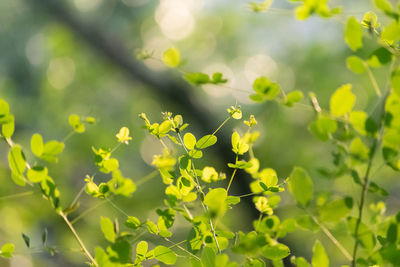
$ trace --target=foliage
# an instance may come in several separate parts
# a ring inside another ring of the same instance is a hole
[[[35,188],[63,220],[75,238],[91,266],[140,266],[159,263],[175,265],[181,257],[185,265],[200,266],[281,266],[289,260],[295,266],[328,266],[334,257],[323,243],[331,241],[350,266],[400,266],[399,214],[385,214],[385,197],[390,194],[375,181],[371,181],[376,156],[382,155],[383,162],[395,172],[400,171],[400,70],[398,65],[400,30],[398,10],[385,0],[376,0],[374,5],[385,14],[388,23],[381,22],[375,13],[367,11],[361,20],[351,15],[344,26],[344,41],[355,54],[348,57],[345,63],[348,69],[357,75],[368,74],[376,94],[374,111],[358,109],[357,96],[350,83],[343,84],[331,94],[328,111],[321,108],[316,94],[309,92],[310,105],[303,103],[304,93],[298,89],[286,94],[280,84],[265,76],[256,77],[252,85],[254,92],[248,97],[256,103],[275,102],[288,109],[304,104],[314,112],[314,117],[309,123],[308,130],[322,142],[329,142],[333,149],[333,163],[324,173],[332,178],[345,177],[359,189],[352,195],[342,195],[332,190],[327,194],[315,191],[314,186],[318,181],[311,171],[296,165],[288,177],[283,176],[258,158],[253,148],[260,135],[254,115],[247,115],[238,104],[227,108],[226,117],[214,131],[202,136],[196,136],[180,114],[163,111],[161,120],[153,123],[145,113],[138,114],[144,123],[143,129],[163,147],[162,152],[153,156],[152,163],[164,185],[163,205],[152,212],[152,216],[139,218],[119,208],[111,198],[118,196],[131,198],[138,186],[132,179],[124,177],[117,151],[122,143],[128,145],[132,138],[128,127],[124,126],[116,134],[115,147],[92,147],[93,156],[98,175],[86,175],[83,191],[91,197],[110,203],[126,217],[121,228],[117,218],[102,215],[97,226],[103,234],[105,247],[98,243],[94,249],[87,247],[68,216],[76,211],[80,194],[69,206],[61,201],[63,195],[51,175],[52,164],[57,163],[65,148],[66,142],[72,135],[85,133],[88,125],[96,123],[96,118],[71,114],[68,119],[71,130],[66,139],[45,141],[41,134],[35,133],[30,137],[30,149],[14,142],[15,130],[15,118],[6,100],[0,99],[1,136],[8,145],[8,162],[11,180],[18,186]],[[179,70],[186,81],[193,86],[211,85],[223,87],[228,81],[222,72],[215,72],[211,75],[201,72],[188,72],[182,69],[184,65],[179,48],[172,47],[163,52],[161,61],[173,71]],[[285,240],[288,235],[303,229],[322,232],[329,240],[315,239],[311,259],[295,256]],[[253,220],[247,230],[233,231],[223,223],[245,198],[250,198],[259,217]],[[303,20],[314,14],[327,18],[337,15],[341,9],[328,7],[327,1],[313,1],[303,0],[295,9],[296,19]],[[230,144],[232,160],[224,159],[230,174],[220,172],[220,165],[204,165],[202,160],[207,157],[209,152],[226,138]],[[230,190],[239,172],[251,178],[248,194],[234,195]],[[278,216],[277,209],[282,199],[290,197],[297,205],[295,215],[284,219]],[[371,68],[381,69],[388,73],[387,88],[379,88]],[[229,137],[220,134],[222,127],[234,120],[243,120],[243,125],[234,129]],[[256,12],[267,12],[273,1],[251,2],[249,7]],[[7,243],[1,246],[0,257],[12,258],[15,244]],[[334,236],[336,229],[344,230],[352,238],[350,244]],[[52,255],[58,251],[47,245],[47,229],[42,236],[43,247]],[[137,58],[143,60],[154,59],[154,54],[142,49]],[[180,242],[171,241],[183,230],[187,238]],[[22,233],[26,246],[30,249],[30,237]],[[177,220],[182,220],[184,227],[177,228]],[[379,201],[368,199],[372,192]],[[365,214],[367,203],[370,204],[370,212]]]

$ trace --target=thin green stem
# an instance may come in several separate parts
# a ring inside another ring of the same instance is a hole
[[[95,205],[84,211],[79,215],[72,220],[71,223],[71,224],[75,224],[77,222],[82,218],[97,208],[103,205],[108,202],[104,201],[104,200],[100,202]]]
[[[69,206],[70,207],[74,206],[79,199],[82,194],[83,193],[86,186],[86,184],[82,186],[82,187],[72,202]]]
[[[99,267],[98,263],[95,260],[87,249],[86,247],[77,233],[75,229],[71,223],[68,219],[66,215],[61,211],[59,214],[63,219],[75,237],[79,244],[83,252],[87,257],[94,265],[94,266]]]
[[[376,93],[378,97],[381,97],[381,91],[373,74],[367,63],[364,62],[364,65],[365,67],[370,80]]]
[[[74,130],[70,132],[62,141],[64,143],[75,134],[75,131]]]
[[[178,243],[174,243],[174,242],[167,238],[164,238],[164,239],[172,244],[174,244],[169,248],[175,247],[175,246],[181,250],[185,252],[194,258],[199,261],[201,261],[201,259],[200,258],[189,251],[180,246],[180,244],[186,242],[187,240],[182,241]]]
[[[235,175],[237,171],[237,169],[234,169],[234,170],[230,179],[229,183],[227,187],[227,190],[226,190],[228,194],[231,185],[233,181]]]
[[[215,135],[223,126],[224,124],[228,122],[231,118],[231,116],[230,116],[226,118],[221,124],[211,135]]]
[[[353,254],[351,264],[352,267],[356,267],[356,260],[358,247],[360,242],[359,237],[358,238],[360,225],[362,220],[364,204],[365,204],[365,200],[369,185],[369,177],[374,157],[378,141],[377,139],[374,139],[374,142],[371,148],[370,155],[368,163],[366,172],[365,174],[360,197],[360,202],[359,206],[357,219],[354,233],[355,241],[354,247],[353,250]]]
[[[204,193],[201,188],[200,183],[195,170],[196,170],[195,167],[193,160],[191,160],[192,169],[194,169],[192,171],[196,181],[196,189],[199,195],[204,196]],[[209,220],[211,231],[219,253],[221,253],[221,251],[218,240],[217,239],[216,234],[213,223],[211,217]],[[177,133],[179,139],[181,143],[187,154],[189,154],[189,152],[184,143],[180,133]],[[205,205],[201,199],[201,204],[203,209],[208,213],[209,211],[208,206]]]
[[[333,235],[323,224],[319,222],[319,221],[316,217],[306,210],[306,211],[313,220],[320,228],[324,233],[334,244],[342,253],[349,261],[352,261],[353,259],[349,252],[345,249],[342,245]]]
[[[226,190],[228,194],[231,185],[233,181],[235,175],[237,171],[237,168],[235,168],[232,174],[228,185]],[[237,163],[238,159],[238,154],[236,154],[235,164]]]
[[[160,137],[159,139],[162,145],[165,149],[169,150],[169,149],[162,139]]]
[[[129,217],[129,215],[115,204],[108,198],[105,199],[116,209],[127,217]]]
[[[155,170],[141,178],[135,183],[136,185],[136,187],[138,187],[143,184],[147,182],[153,178],[156,177],[159,172],[157,171],[159,170]]]
[[[0,202],[1,200],[10,199],[17,198],[31,195],[35,192],[33,191],[26,191],[28,192],[18,193],[14,194],[0,197]]]

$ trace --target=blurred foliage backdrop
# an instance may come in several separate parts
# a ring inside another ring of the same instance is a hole
[[[74,113],[93,116],[99,121],[85,133],[68,139],[65,150],[58,164],[51,164],[50,171],[61,191],[62,203],[69,204],[83,187],[85,174],[95,175],[100,181],[103,174],[96,174],[91,146],[115,146],[115,135],[121,126],[129,126],[134,140],[127,146],[123,146],[116,153],[124,175],[136,181],[154,171],[151,165],[152,155],[161,151],[161,145],[145,134],[138,113],[145,112],[152,120],[159,120],[162,111],[169,111],[183,115],[193,131],[208,133],[226,117],[226,108],[236,102],[242,106],[245,117],[253,113],[259,121],[258,128],[262,133],[255,150],[263,165],[277,170],[279,177],[286,178],[294,165],[304,166],[311,173],[318,192],[328,192],[333,188],[345,194],[353,194],[355,189],[347,178],[332,180],[320,170],[331,163],[332,157],[329,145],[320,143],[306,129],[313,113],[309,108],[298,106],[292,109],[283,108],[274,103],[252,104],[248,98],[252,82],[256,77],[264,75],[281,84],[284,90],[300,89],[306,94],[311,90],[317,94],[322,106],[327,108],[330,94],[343,83],[353,83],[359,107],[373,108],[369,100],[374,91],[366,75],[355,76],[345,68],[345,58],[351,53],[343,41],[343,29],[346,16],[353,15],[360,19],[366,10],[375,10],[369,1],[333,0],[332,5],[343,6],[344,13],[330,20],[314,17],[302,22],[295,20],[293,13],[294,4],[286,1],[276,1],[267,13],[254,13],[248,7],[248,1],[210,0],[56,0],[1,0],[0,6],[0,97],[8,101],[16,117],[16,141],[29,148],[30,135],[37,132],[47,139],[62,139],[69,134],[68,115]],[[15,242],[17,256],[9,261],[0,260],[0,266],[84,266],[84,260],[76,242],[60,218],[38,194],[11,199],[1,197],[30,190],[16,187],[11,180],[7,160],[7,148],[5,142],[0,142],[0,243]],[[167,70],[159,60],[136,61],[135,53],[142,48],[154,50],[156,58],[161,58],[162,52],[172,45],[178,47],[186,61],[185,69],[190,71],[221,72],[230,80],[226,87],[208,85],[196,88],[188,86],[182,79],[180,72]],[[131,199],[116,198],[115,202],[130,215],[154,217],[153,209],[161,204],[164,187],[158,175],[140,186]],[[92,210],[76,223],[76,227],[89,248],[105,242],[98,224],[100,215],[120,217],[120,213],[108,203]],[[289,235],[286,241],[295,255],[309,257],[314,238],[308,238],[309,232]],[[240,207],[226,223],[234,229],[248,229],[254,213],[251,206],[241,202]],[[279,210],[281,217],[298,212],[291,197],[285,193]],[[233,156],[230,150],[225,151],[226,159],[214,148],[207,160],[217,162],[222,168]],[[83,194],[80,199],[80,208],[71,218],[97,205],[99,201]],[[398,190],[397,185],[384,183],[392,178],[385,174],[385,167],[378,170],[373,179],[379,178],[382,185],[392,193]],[[54,246],[59,253],[52,256],[41,248],[41,232],[48,230],[48,244]],[[233,192],[248,192],[246,185],[252,178],[242,175]],[[32,249],[25,249],[22,232],[30,236]],[[231,121],[225,128],[227,135],[240,124]],[[385,78],[378,70],[375,74],[380,84]],[[326,242],[328,251],[333,255],[338,252]],[[183,91],[187,98],[179,97]],[[228,87],[241,88],[242,92]]]

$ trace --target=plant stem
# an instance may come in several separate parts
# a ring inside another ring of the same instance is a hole
[[[237,168],[235,168],[230,179],[228,186],[226,191],[227,191],[228,194],[231,185],[233,181],[233,179],[237,171]],[[238,155],[236,155],[235,164],[237,164],[238,159]]]
[[[336,246],[349,261],[352,261],[353,259],[349,252],[344,248],[341,244],[332,234],[324,225],[320,223],[316,217],[308,212],[307,212],[313,220],[321,229],[324,233]]]
[[[157,176],[158,172],[159,174],[158,170],[155,170],[150,173],[146,175],[139,179],[136,183],[136,187],[138,187],[148,181]]]
[[[191,160],[192,170],[193,168],[193,174],[195,178],[196,182],[196,189],[199,195],[203,195],[204,197],[204,193],[202,190],[200,185],[199,180],[195,171],[195,168],[193,160]],[[220,247],[217,239],[216,234],[213,223],[211,217],[209,220],[211,231],[219,253],[221,253]],[[177,133],[179,139],[181,143],[187,154],[189,154],[189,152],[184,143],[180,133]],[[204,210],[208,213],[209,211],[208,207],[204,204],[202,200],[201,199],[201,204]],[[222,125],[227,121],[228,120],[225,120]],[[220,126],[215,132],[220,128],[222,127]]]
[[[237,169],[235,168],[230,179],[228,186],[226,192],[227,190],[227,194],[228,193],[234,177],[237,171]]]
[[[367,63],[364,63],[364,65],[365,67],[371,82],[376,93],[378,97],[381,97],[381,91],[374,76]]]
[[[97,267],[99,267],[98,263],[95,260],[87,249],[86,247],[80,238],[75,229],[68,219],[66,215],[61,211],[59,214],[64,220],[65,222],[68,226],[78,242],[84,253],[91,262]]]
[[[26,192],[18,193],[10,195],[5,196],[1,196],[0,198],[0,202],[2,200],[16,198],[32,195],[35,192],[33,191],[28,191]]]
[[[98,207],[105,204],[106,203],[108,203],[104,200],[100,202],[93,206],[88,209],[87,209],[81,213],[81,214],[74,218],[75,219],[71,221],[71,224],[74,224],[82,218],[87,214],[89,213]]]
[[[370,172],[376,149],[378,141],[377,139],[374,139],[374,142],[371,148],[370,155],[366,172],[365,174],[360,197],[360,202],[358,211],[358,215],[355,228],[354,234],[355,242],[353,250],[353,255],[351,263],[351,266],[354,267],[356,266],[356,259],[359,242],[358,234],[360,225],[362,220],[363,210],[364,205],[368,187],[369,185],[369,178]]]

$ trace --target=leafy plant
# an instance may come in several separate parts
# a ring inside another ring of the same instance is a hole
[[[288,177],[282,177],[258,159],[253,148],[260,135],[256,129],[258,122],[252,114],[244,121],[241,106],[234,105],[227,109],[226,119],[214,130],[203,136],[195,136],[181,115],[163,111],[161,121],[153,122],[143,112],[139,116],[144,122],[143,129],[163,146],[163,153],[154,155],[152,163],[164,184],[163,206],[152,212],[156,219],[139,218],[130,211],[124,211],[111,199],[115,196],[131,197],[139,185],[123,175],[115,151],[132,140],[129,128],[124,126],[115,135],[117,144],[113,147],[92,147],[94,162],[103,179],[88,174],[84,179],[86,194],[111,204],[125,217],[124,224],[120,225],[117,218],[100,217],[98,226],[104,236],[106,247],[97,246],[93,249],[87,247],[68,216],[77,210],[79,196],[69,205],[62,204],[62,195],[50,173],[48,163],[56,163],[64,150],[66,142],[72,135],[84,133],[88,125],[96,123],[96,119],[73,114],[67,119],[72,131],[62,141],[52,140],[46,142],[38,132],[30,137],[30,150],[32,157],[26,155],[27,149],[14,142],[15,118],[5,100],[0,98],[1,136],[9,147],[8,158],[11,179],[16,185],[36,188],[69,228],[91,266],[138,266],[160,263],[174,266],[181,257],[184,265],[197,266],[284,266],[290,262],[296,266],[328,266],[333,258],[325,248],[324,240],[316,239],[313,246],[311,259],[295,256],[284,238],[293,232],[305,229],[311,232],[321,231],[337,249],[350,266],[400,266],[400,246],[399,235],[400,213],[385,215],[385,198],[390,194],[372,178],[376,159],[381,154],[384,163],[395,172],[400,171],[400,69],[398,65],[400,36],[399,11],[387,0],[375,0],[375,6],[385,14],[388,23],[381,22],[376,14],[370,11],[360,20],[352,16],[348,18],[344,28],[344,41],[352,51],[363,51],[346,59],[346,67],[357,75],[367,74],[375,91],[375,108],[370,111],[356,109],[357,97],[351,84],[345,83],[334,91],[329,100],[329,109],[322,109],[315,93],[308,92],[309,104],[303,103],[304,93],[298,90],[286,93],[279,84],[264,76],[256,78],[253,83],[253,92],[248,98],[258,103],[274,101],[285,107],[305,106],[314,112],[314,118],[308,124],[309,131],[320,141],[330,143],[333,150],[333,165],[320,172],[332,178],[346,176],[358,189],[354,195],[342,195],[333,191],[326,194],[315,191],[311,171],[296,165]],[[179,48],[171,47],[162,54],[161,61],[173,70],[178,69],[189,84],[196,86],[211,84],[224,87],[228,81],[220,71],[210,74],[184,71]],[[216,166],[204,165],[201,159],[207,156],[208,149],[221,141],[220,129],[233,120],[243,120],[243,124],[232,132],[230,139],[232,158],[226,161],[229,173],[224,173]],[[223,223],[232,211],[245,198],[251,198],[259,217],[251,221],[251,230],[232,230]],[[329,8],[326,1],[304,1],[295,10],[295,16],[301,21],[314,14],[327,18],[338,15],[340,8]],[[287,189],[296,203],[297,215],[283,219],[276,212]],[[249,192],[243,195],[233,195],[230,190],[238,171],[250,177]],[[372,71],[380,67],[388,73],[385,87],[380,87]],[[259,3],[251,2],[249,7],[256,12],[267,12],[273,1]],[[2,244],[0,257],[11,258],[14,252],[14,243]],[[47,243],[47,229],[42,234],[43,247],[52,255],[59,252]],[[136,58],[143,60],[154,59],[154,54],[141,49]],[[334,237],[338,229],[346,232],[352,241]],[[187,231],[183,241],[173,241],[177,232]],[[26,246],[30,248],[30,237],[22,233]],[[372,194],[377,195],[378,201],[368,198]],[[178,220],[183,220],[179,227],[175,226]],[[370,211],[365,215],[368,202]]]

